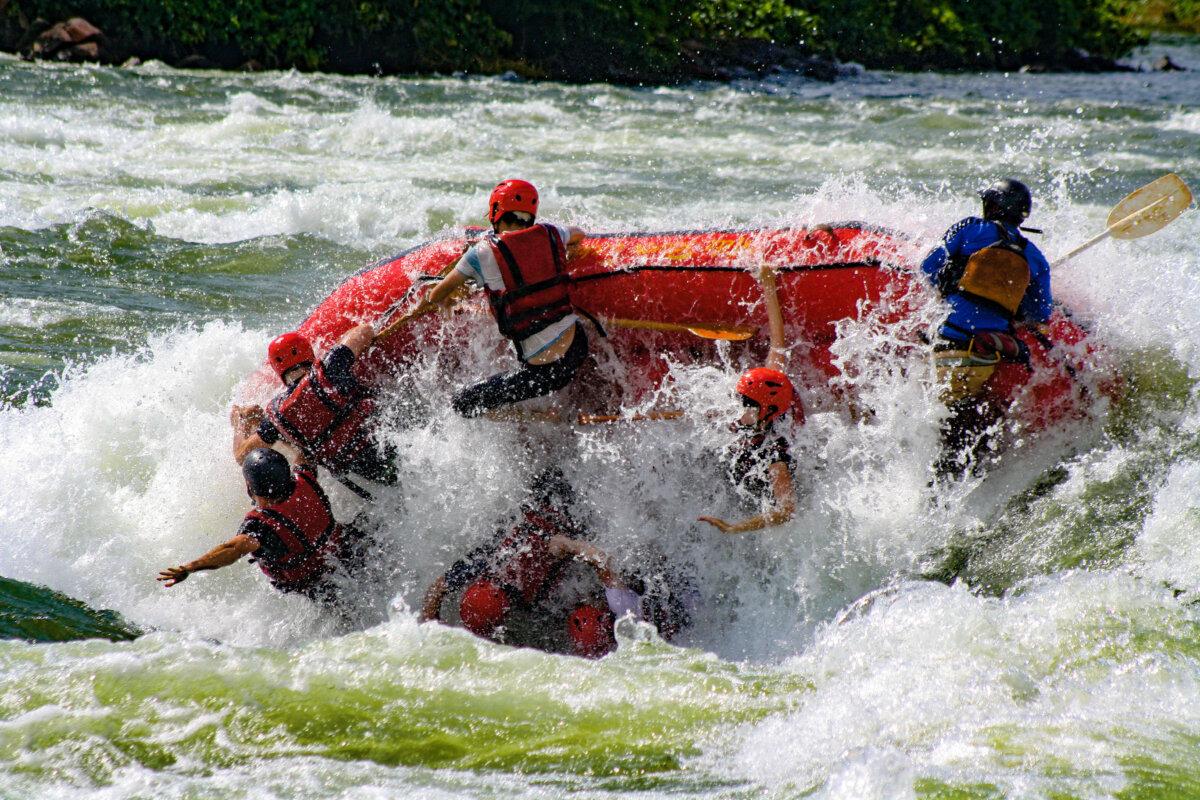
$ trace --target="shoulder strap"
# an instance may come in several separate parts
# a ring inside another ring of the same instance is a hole
[[[489,236],[489,241],[500,254],[508,266],[517,287],[524,286],[525,282],[515,258],[510,248],[505,244],[500,236],[492,232]]]

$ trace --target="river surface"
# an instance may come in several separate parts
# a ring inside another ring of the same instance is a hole
[[[952,221],[976,210],[975,191],[1002,174],[1023,177],[1034,188],[1038,243],[1053,257],[1102,229],[1107,209],[1130,190],[1170,170],[1200,185],[1200,71],[1106,75],[857,75],[829,85],[791,78],[646,89],[450,78],[388,79],[273,73],[252,75],[26,64],[0,56],[0,561],[2,633],[38,641],[0,640],[0,798],[999,798],[1200,797],[1200,424],[1200,215],[1193,211],[1148,240],[1104,243],[1054,273],[1054,291],[1116,356],[1126,397],[1091,422],[1011,452],[987,478],[967,480],[934,502],[927,487],[939,413],[930,391],[887,360],[888,331],[849,324],[838,347],[874,417],[855,419],[807,386],[811,419],[795,436],[802,497],[796,520],[765,536],[723,537],[693,521],[698,513],[743,514],[712,461],[724,429],[703,419],[556,435],[528,449],[529,429],[456,420],[443,404],[450,391],[489,366],[478,356],[458,375],[427,368],[408,378],[434,409],[427,424],[393,432],[404,480],[374,507],[392,563],[382,622],[344,634],[303,600],[275,594],[252,566],[240,564],[163,590],[153,575],[229,537],[247,506],[229,451],[228,410],[274,334],[294,327],[346,275],[452,227],[479,223],[491,185],[514,174],[541,186],[544,216],[601,231],[796,224],[857,219],[894,227],[930,245]],[[598,663],[491,645],[449,628],[414,621],[423,588],[514,504],[529,473],[551,459],[565,466],[600,545],[627,559],[652,549],[692,571],[702,594],[695,625],[673,647],[630,625],[617,653]],[[679,370],[679,393],[695,407],[727,407],[733,371],[712,366]],[[1139,58],[1161,54],[1200,70],[1200,44],[1164,41]],[[356,500],[334,486],[339,510],[353,514]]]

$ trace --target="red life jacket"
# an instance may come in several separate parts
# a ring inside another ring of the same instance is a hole
[[[488,241],[493,250],[504,285],[502,290],[486,290],[500,333],[514,342],[521,357],[520,342],[573,313],[564,266],[566,251],[556,228],[542,223],[517,231],[489,235]]]
[[[297,447],[309,458],[337,474],[345,473],[355,458],[370,442],[366,423],[374,411],[374,402],[361,391],[342,393],[326,374],[323,364],[319,360],[291,390],[274,398],[265,409],[267,417],[285,439]]]
[[[329,573],[343,544],[343,531],[334,519],[328,498],[309,472],[297,469],[294,473],[296,481],[292,494],[284,501],[252,509],[246,516],[246,522],[254,520],[268,527],[286,548],[281,555],[256,556],[255,560],[276,588],[286,591],[302,591],[312,586]]]
[[[498,549],[494,573],[497,580],[527,604],[535,602],[547,593],[561,573],[563,559],[554,557],[549,550],[548,541],[551,536],[568,533],[571,529],[563,524],[570,524],[565,515],[550,509],[526,509],[523,521],[517,524],[502,541]]]

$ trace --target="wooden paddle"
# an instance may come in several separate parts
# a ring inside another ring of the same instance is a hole
[[[615,318],[606,318],[602,321],[606,326],[672,332],[687,332],[699,337],[712,340],[737,341],[744,341],[750,339],[755,333],[754,329],[739,327],[724,327],[717,325],[663,322],[651,320],[639,320]]]
[[[1058,267],[1109,237],[1120,239],[1137,239],[1157,232],[1175,219],[1191,205],[1193,199],[1190,190],[1178,175],[1169,173],[1132,192],[1113,208],[1108,216],[1106,230],[1072,250],[1054,262],[1052,266]]]

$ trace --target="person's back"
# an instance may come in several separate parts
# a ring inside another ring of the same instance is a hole
[[[281,453],[269,448],[255,448],[241,458],[242,471],[253,506],[247,513],[234,536],[193,561],[163,570],[158,577],[167,587],[174,586],[196,572],[219,569],[233,564],[245,556],[251,556],[276,590],[302,594],[347,618],[342,584],[335,580],[339,572],[351,577],[361,576],[368,540],[352,526],[343,526],[335,520],[329,500],[317,481],[314,470],[302,463],[292,467]]]
[[[1016,334],[1016,324],[1039,325],[1049,321],[1053,308],[1049,265],[1041,251],[1021,235],[1021,226],[1032,210],[1032,197],[1027,187],[1017,180],[1002,180],[980,193],[984,216],[966,218],[950,228],[940,243],[923,259],[921,270],[944,296],[950,310],[932,347],[942,401],[951,410],[942,427],[943,450],[934,468],[938,478],[960,475],[987,452],[992,431],[1005,410],[992,401],[987,391],[988,383],[1001,361],[1029,364],[1028,348]]]
[[[245,516],[238,532],[258,540],[259,547],[254,554],[254,560],[276,589],[310,594],[328,577],[345,546],[345,531],[335,520],[328,498],[317,482],[315,474],[307,466],[299,465],[292,469],[292,490],[286,496],[252,508]]]
[[[1031,195],[1020,181],[1000,181],[982,193],[984,217],[968,217],[953,225],[922,262],[921,269],[945,297],[951,309],[940,333],[950,341],[966,341],[980,331],[1009,332],[1017,319],[1043,323],[1049,319],[1053,304],[1050,286],[1050,266],[1041,251],[1021,234],[1020,226],[1031,210]]]
[[[948,338],[962,340],[981,331],[1010,331],[1015,320],[1026,319],[1045,322],[1053,309],[1049,289],[1050,266],[1038,247],[1020,234],[1017,224],[968,216],[946,232],[942,246],[924,261],[923,270],[934,279],[951,309],[943,325],[942,334]]]
[[[536,221],[539,200],[536,188],[524,180],[509,179],[498,184],[491,193],[487,218],[493,230],[466,252],[452,270],[428,292],[424,299],[381,332],[382,336],[448,300],[467,282],[486,291],[499,332],[514,344],[520,368],[500,374],[455,393],[453,406],[460,415],[474,417],[497,408],[557,392],[571,382],[589,354],[588,338],[569,296],[569,279],[565,271],[568,247],[584,239],[582,229]]]
[[[371,325],[363,324],[349,330],[335,346],[318,359],[307,339],[297,332],[282,334],[268,345],[268,359],[284,387],[263,409],[234,407],[235,458],[240,458],[252,449],[271,446],[282,440],[301,451],[305,459],[327,469],[342,481],[347,473],[354,473],[380,483],[393,484],[397,478],[391,448],[380,450],[375,440],[376,409],[372,394],[355,373],[360,356],[375,339]]]

